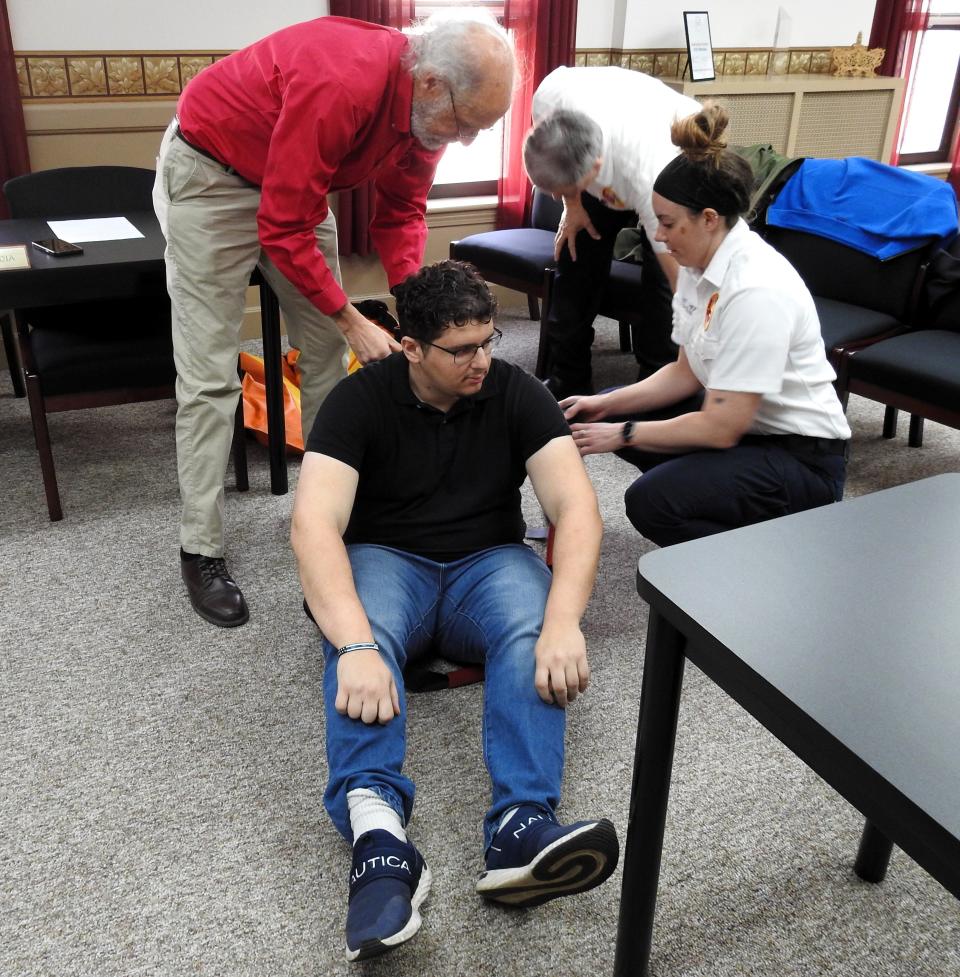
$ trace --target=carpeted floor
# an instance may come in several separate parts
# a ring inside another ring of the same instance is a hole
[[[251,441],[251,491],[227,494],[228,559],[251,604],[251,622],[235,632],[210,627],[189,609],[179,577],[172,402],[55,415],[50,421],[66,519],[48,522],[26,402],[12,398],[8,376],[0,373],[0,470],[2,477],[0,604],[0,976],[7,977],[387,975],[525,977],[611,973],[621,873],[595,891],[524,913],[487,906],[472,892],[481,857],[480,821],[489,795],[480,745],[480,686],[419,696],[410,701],[408,768],[419,788],[411,832],[436,876],[422,931],[410,944],[378,961],[347,966],[341,950],[349,851],[326,819],[321,802],[325,771],[317,636],[302,614],[294,563],[287,541],[292,497],[270,495],[265,450]],[[768,975],[772,977],[953,977],[960,972],[960,904],[899,852],[882,886],[860,883],[851,869],[861,826],[860,817],[692,667],[687,668],[651,972],[659,977]],[[599,579],[584,625],[593,667],[592,689],[570,710],[563,818],[607,814],[624,834],[647,612],[634,590],[635,560],[650,547],[626,522],[621,499],[634,471],[611,456],[588,459],[607,525]],[[856,436],[847,495],[853,496],[960,467],[960,433],[928,422],[923,449],[880,438],[882,407],[854,398],[848,413]],[[632,360],[614,349],[616,327],[606,322],[597,343],[595,375],[604,384],[630,381]],[[504,315],[502,355],[532,368],[537,325],[513,313]],[[537,524],[540,511],[527,493],[527,519]]]

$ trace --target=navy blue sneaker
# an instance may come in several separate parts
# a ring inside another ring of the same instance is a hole
[[[421,927],[419,907],[428,895],[432,879],[430,871],[417,849],[410,843],[401,841],[385,830],[372,830],[361,835],[354,843],[346,927],[346,959],[351,962],[383,954],[410,939]]]
[[[484,898],[519,907],[534,907],[558,897],[586,891],[599,885],[613,873],[619,859],[619,844],[614,826],[609,820],[583,821],[568,825],[560,825],[552,815],[534,805],[520,807],[495,836],[486,857],[486,867],[477,884],[477,892]]]

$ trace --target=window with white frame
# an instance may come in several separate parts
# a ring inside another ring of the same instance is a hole
[[[439,164],[430,199],[496,194],[501,168],[503,125],[502,118],[493,128],[481,131],[470,147],[455,143],[448,146]],[[444,12],[453,9],[473,8],[486,10],[500,21],[503,15],[503,0],[417,0],[415,7],[417,18],[424,18],[436,12]]]
[[[899,147],[899,163],[910,164],[945,162],[949,160],[957,127],[960,104],[960,0],[930,0],[928,24],[921,39],[909,85],[907,115],[902,126]]]

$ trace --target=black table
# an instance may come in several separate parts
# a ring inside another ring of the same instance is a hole
[[[32,268],[0,272],[0,310],[65,304],[107,298],[132,298],[166,293],[164,258],[165,241],[155,214],[151,211],[124,214],[145,237],[125,240],[83,243],[83,255],[52,257],[29,246],[31,240],[51,237],[50,228],[44,219],[21,219],[0,221],[0,244],[26,244]],[[250,282],[260,287],[268,429],[268,446],[272,493],[286,494],[288,486],[285,452],[279,309],[277,298],[264,279],[256,271]],[[16,362],[9,348],[6,352],[13,376]],[[15,389],[20,392],[21,384],[15,383]]]
[[[854,869],[867,881],[883,879],[893,842],[960,899],[960,474],[945,474],[838,504],[653,552],[638,561],[638,590],[650,609],[615,963],[617,977],[647,973],[684,662],[687,657],[868,819]]]

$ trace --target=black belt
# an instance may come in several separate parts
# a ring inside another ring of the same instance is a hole
[[[832,439],[792,434],[782,435],[747,435],[741,439],[740,444],[747,444],[763,446],[776,445],[794,453],[841,455],[848,458],[849,452],[849,439]]]
[[[220,166],[227,174],[241,176],[235,168],[224,163],[208,151],[188,140],[177,125],[174,130],[174,135],[194,151]]]

